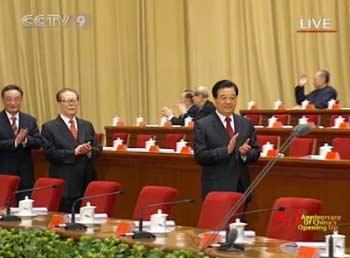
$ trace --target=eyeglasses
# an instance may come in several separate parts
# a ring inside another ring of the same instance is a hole
[[[233,101],[237,99],[237,96],[235,95],[219,95],[218,98],[224,101],[228,100]]]
[[[69,104],[74,105],[78,103],[78,100],[60,100],[60,102],[67,104]]]
[[[4,101],[7,103],[16,102],[14,103],[18,103],[22,100],[21,99],[20,97],[17,97],[13,98],[4,98]]]

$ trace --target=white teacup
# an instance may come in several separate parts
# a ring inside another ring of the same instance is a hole
[[[333,257],[343,257],[345,254],[345,235],[341,235],[336,231],[331,235],[326,235],[326,255],[330,254],[329,253],[329,244],[330,236],[332,236],[333,240]]]
[[[236,229],[237,231],[237,237],[235,241],[236,242],[244,242],[244,229],[247,224],[247,223],[242,223],[238,217],[235,222],[236,223],[232,223],[229,225],[230,229]]]
[[[157,213],[151,215],[150,218],[150,227],[151,231],[155,231],[159,232],[166,231],[166,219],[168,215],[167,214],[163,214],[161,210],[159,209]]]
[[[88,202],[86,206],[80,208],[80,221],[84,223],[94,223],[95,211],[96,206],[91,206],[90,202]]]
[[[33,204],[34,200],[29,199],[27,195],[24,200],[19,201],[19,214],[26,215],[31,215],[32,213],[33,208]]]

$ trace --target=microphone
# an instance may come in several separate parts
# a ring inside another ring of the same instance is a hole
[[[239,216],[252,214],[264,212],[273,211],[285,211],[286,209],[286,207],[280,206],[279,207],[271,208],[260,209],[251,211],[237,213],[233,214],[232,218],[234,216]]]
[[[119,191],[113,192],[105,194],[100,194],[96,195],[86,196],[80,198],[75,201],[74,202],[71,209],[71,222],[66,225],[65,228],[67,230],[76,230],[85,231],[87,228],[84,224],[78,223],[75,222],[75,208],[78,203],[83,200],[89,199],[93,199],[98,198],[105,197],[113,195],[117,195],[126,193],[126,192],[121,190]]]
[[[303,124],[296,126],[293,130],[292,134],[296,136],[296,137],[305,135],[309,134],[312,130],[312,127],[310,125],[306,124]]]
[[[151,208],[160,206],[165,205],[171,205],[182,204],[193,203],[196,201],[193,199],[183,199],[185,200],[181,200],[170,202],[166,202],[154,204],[146,205],[142,208],[141,213],[139,220],[139,231],[135,231],[132,233],[134,233],[132,237],[134,239],[142,240],[145,239],[154,239],[156,236],[153,234],[149,232],[143,231],[143,214],[145,210]]]
[[[18,222],[22,220],[17,216],[13,215],[10,214],[10,205],[13,198],[16,194],[29,192],[49,188],[55,188],[59,186],[55,185],[45,185],[47,186],[43,186],[27,189],[19,190],[12,193],[11,193],[6,202],[6,215],[3,215],[0,219],[0,221],[14,222]]]
[[[241,197],[235,204],[215,229],[213,233],[203,246],[200,251],[205,251],[213,240],[219,233],[221,228],[226,228],[231,218],[246,201],[248,197],[252,193],[262,180],[272,168],[275,164],[281,157],[283,155],[275,155],[277,156],[270,160],[269,161],[246,190]],[[312,127],[308,125],[299,125],[294,128],[292,132],[289,136],[284,142],[281,146],[279,150],[280,153],[284,153],[291,144],[293,140],[299,136],[305,135],[311,132]]]

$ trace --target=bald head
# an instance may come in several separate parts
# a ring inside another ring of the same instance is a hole
[[[207,101],[209,97],[209,92],[207,87],[203,86],[198,86],[194,93],[193,101],[194,103],[197,107],[201,107]]]

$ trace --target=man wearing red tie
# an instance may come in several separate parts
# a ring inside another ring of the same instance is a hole
[[[45,156],[50,163],[50,177],[61,178],[65,181],[65,186],[60,211],[70,212],[73,202],[77,199],[83,196],[85,190],[88,183],[96,179],[96,174],[92,162],[102,151],[102,147],[98,145],[93,126],[90,122],[76,117],[79,105],[79,95],[74,89],[64,88],[57,93],[56,97],[60,110],[60,114],[57,118],[46,123],[42,126],[43,148]]]
[[[255,130],[253,124],[247,119],[234,113],[237,101],[238,92],[238,87],[232,82],[228,80],[223,80],[218,82],[213,86],[212,93],[215,100],[216,110],[215,112],[201,119],[196,121],[194,129],[194,153],[197,163],[202,166],[202,194],[203,200],[210,191],[229,191],[244,192],[250,183],[247,165],[258,160],[260,153],[257,142]]]
[[[31,149],[39,149],[41,146],[41,139],[35,118],[20,111],[23,97],[23,91],[18,85],[8,85],[2,89],[1,93],[4,109],[0,114],[0,174],[18,175],[21,179],[19,189],[27,189],[33,187],[34,179],[33,164],[31,154]],[[24,196],[24,195],[16,197],[21,200]]]

